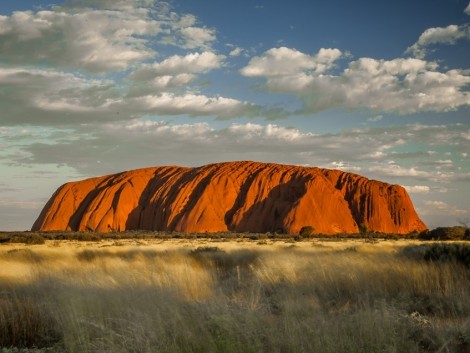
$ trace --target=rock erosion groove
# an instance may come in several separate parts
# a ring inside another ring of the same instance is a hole
[[[335,170],[243,161],[212,164],[196,168],[179,167],[175,166],[146,168],[65,184],[58,189],[47,203],[32,228],[33,231],[92,231],[103,232],[133,230],[163,230],[187,232],[281,232],[297,234],[303,226],[312,226],[316,234],[358,233],[363,226],[369,231],[385,233],[405,234],[424,231],[426,227],[416,213],[408,194],[402,187],[368,179],[358,175]]]

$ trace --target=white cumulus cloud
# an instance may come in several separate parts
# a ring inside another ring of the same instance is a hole
[[[253,58],[241,71],[242,75],[250,77],[265,77],[268,90],[291,93],[301,96],[305,104],[302,113],[306,114],[332,108],[359,109],[367,109],[377,112],[408,114],[425,111],[451,111],[470,104],[470,94],[466,88],[470,81],[470,76],[467,71],[459,70],[439,71],[439,67],[436,63],[412,58],[401,58],[389,60],[380,60],[369,58],[361,58],[352,62],[339,74],[333,74],[334,62],[342,55],[333,49],[322,50],[313,57],[293,49],[283,48],[275,48],[267,51],[261,56]]]
[[[408,193],[413,194],[426,194],[430,192],[431,190],[432,189],[428,186],[420,185],[409,186],[403,185],[403,186]]]
[[[164,91],[153,94],[146,93],[140,94],[127,94],[119,91],[112,81],[85,78],[75,74],[59,72],[52,70],[28,69],[10,69],[0,68],[0,122],[5,126],[18,124],[18,121],[35,125],[45,125],[57,123],[71,125],[79,123],[94,121],[116,121],[146,114],[160,114],[202,116],[216,116],[220,118],[230,118],[236,116],[254,116],[259,108],[253,104],[235,99],[221,96],[212,97],[188,92],[178,93]],[[178,85],[192,80],[191,74],[182,74],[174,76],[161,76],[153,81],[154,86],[160,84],[162,88],[168,88],[171,84]]]
[[[229,56],[235,57],[238,56],[242,54],[244,50],[243,49],[239,47],[236,47],[234,48],[230,51]]]
[[[393,163],[391,163],[387,165],[374,166],[368,169],[370,170],[368,171],[375,172],[378,174],[383,176],[404,177],[414,177],[427,178],[432,176],[432,173],[426,171],[420,170],[415,167],[407,168],[400,165]]]
[[[447,209],[450,207],[447,203],[440,201],[426,201],[425,204],[430,207],[433,208],[441,210]]]
[[[308,133],[304,133],[297,129],[293,128],[288,128],[280,126],[273,124],[263,125],[251,123],[245,124],[233,124],[229,127],[227,131],[232,134],[237,135],[242,135],[244,140],[262,139],[263,140],[268,139],[272,141],[273,140],[287,141],[293,143],[303,141],[312,135]]]
[[[93,72],[100,72],[114,70],[123,70],[137,62],[150,58],[155,55],[154,51],[147,46],[147,41],[141,36],[150,35],[155,36],[161,31],[159,22],[147,18],[146,14],[136,11],[87,10],[73,13],[63,11],[15,12],[10,16],[0,17],[0,50],[2,54],[2,61],[14,64],[31,64],[46,63],[51,66],[74,67]]]
[[[265,77],[278,77],[298,75],[302,74],[307,70],[313,70],[319,74],[330,68],[333,64],[342,54],[340,50],[336,49],[322,49],[314,56],[307,55],[297,50],[284,47],[270,49],[261,56],[252,58],[247,66],[241,69],[242,75],[250,77],[264,76]]]
[[[224,118],[228,118],[241,115],[245,113],[249,114],[250,110],[255,109],[251,104],[234,99],[222,97],[208,97],[204,95],[191,94],[177,95],[173,93],[165,92],[158,95],[150,95],[132,98],[128,99],[122,109],[129,109],[132,111],[139,111],[148,113],[161,114],[180,115],[185,114],[193,116],[202,116],[212,115]]]
[[[151,64],[144,64],[130,76],[135,80],[150,80],[160,76],[166,76],[171,75],[175,76],[183,74],[193,74],[206,72],[221,67],[225,59],[225,55],[218,55],[212,52],[204,52],[200,53],[191,53],[184,56],[174,55],[162,61]]]
[[[12,125],[20,123],[40,125],[54,123],[74,123],[79,119],[79,121],[96,118],[96,112],[104,113],[100,118],[105,120],[110,118],[106,113],[110,111],[112,105],[121,102],[120,94],[112,87],[112,82],[108,80],[88,79],[75,74],[60,72],[54,70],[11,68],[0,68],[0,104],[2,108],[0,112],[0,122],[5,125]]]
[[[215,29],[196,27],[186,27],[181,30],[181,34],[182,34],[185,40],[182,46],[189,49],[198,48],[206,48],[210,47],[210,44],[216,40]]]
[[[79,0],[66,2],[64,6],[53,6],[50,10],[32,11],[18,11],[9,16],[0,16],[0,49],[2,62],[14,65],[46,65],[57,68],[61,67],[96,72],[123,71],[138,63],[143,62],[156,56],[155,44],[165,44],[194,49],[198,48],[209,49],[212,42],[216,40],[216,35],[213,29],[197,26],[197,19],[191,15],[179,15],[172,11],[167,3],[155,0],[137,1],[127,1]]]
[[[429,46],[439,44],[445,44],[450,45],[455,44],[458,40],[463,39],[470,39],[470,29],[468,25],[464,25],[460,26],[456,25],[450,25],[446,27],[440,27],[430,28],[424,31],[420,36],[417,42],[408,48],[405,52],[413,54],[416,57],[422,59],[427,55]]]
[[[425,207],[427,208],[422,212],[425,214],[431,214],[434,212],[444,212],[450,215],[459,216],[465,215],[469,213],[467,210],[461,209],[455,206],[453,206],[445,202],[441,201],[431,200],[429,200],[424,202]]]

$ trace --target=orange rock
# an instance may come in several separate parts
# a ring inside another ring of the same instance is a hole
[[[358,233],[361,226],[374,232],[405,234],[427,229],[416,213],[408,194],[402,187],[368,179],[358,175],[334,170],[242,161],[207,165],[197,168],[175,167],[158,167],[142,169],[65,184],[57,190],[45,206],[32,228],[33,231],[96,231],[101,232],[135,230],[165,230],[187,232],[275,232],[298,233],[303,226],[312,226],[316,233],[328,234],[347,233]]]

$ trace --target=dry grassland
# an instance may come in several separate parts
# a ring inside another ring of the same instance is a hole
[[[316,239],[298,242],[265,240],[164,240],[109,240],[96,242],[52,241],[40,245],[0,244],[0,345],[6,353],[28,348],[28,352],[243,352],[388,352],[470,352],[470,270],[464,263],[448,256],[431,262],[426,255],[433,244],[414,241],[368,241],[362,240],[332,241]]]

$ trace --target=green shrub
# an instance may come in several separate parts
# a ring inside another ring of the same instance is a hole
[[[189,255],[202,265],[205,267],[209,267],[213,266],[219,273],[219,275],[226,276],[233,274],[233,271],[237,271],[241,269],[246,269],[251,265],[255,263],[259,255],[256,251],[240,250],[229,253],[227,253],[223,250],[217,247],[203,246],[191,251]]]
[[[464,240],[470,240],[470,228],[467,228],[465,231],[464,236]]]
[[[102,234],[91,232],[78,232],[76,233],[72,233],[69,239],[71,240],[86,241],[98,241],[102,239]]]
[[[300,229],[299,234],[302,237],[309,237],[313,235],[315,230],[313,226],[307,225],[309,226],[304,226]]]
[[[368,229],[366,225],[363,223],[362,222],[359,226],[360,235],[361,234],[366,234],[368,233]]]
[[[12,236],[9,240],[10,243],[15,243],[32,244],[30,245],[38,244],[42,244],[46,243],[44,237],[39,234],[35,233],[22,233],[20,234],[16,234]]]
[[[452,227],[439,227],[434,229],[430,231],[421,232],[418,238],[422,240],[461,240],[465,239],[465,235],[469,228],[462,226],[456,226]]]
[[[433,244],[427,248],[424,254],[424,259],[428,261],[451,262],[460,263],[470,268],[470,245],[464,244],[450,244],[444,243],[442,244]]]

